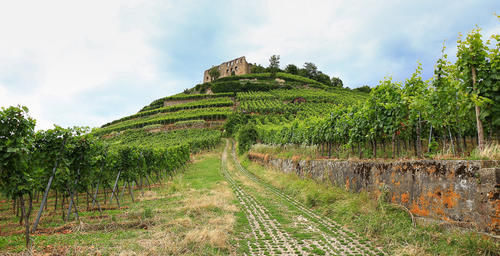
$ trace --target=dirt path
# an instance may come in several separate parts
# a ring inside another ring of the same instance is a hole
[[[222,162],[221,169],[224,176],[230,184],[245,212],[250,226],[253,238],[248,240],[249,255],[384,255],[380,250],[376,249],[365,239],[361,238],[351,231],[347,230],[331,220],[318,215],[299,202],[288,196],[260,179],[242,166],[236,156],[234,146],[231,150],[229,140],[222,155]],[[228,159],[228,153],[230,149],[232,157]]]

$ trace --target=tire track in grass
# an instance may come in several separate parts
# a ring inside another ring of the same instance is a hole
[[[232,150],[233,161],[238,171],[257,184],[263,187],[272,194],[289,205],[291,209],[296,211],[297,216],[293,216],[296,221],[297,230],[304,234],[319,234],[320,239],[304,239],[292,242],[292,244],[297,243],[303,247],[293,251],[297,255],[311,254],[326,255],[384,255],[382,250],[374,248],[367,239],[363,239],[358,235],[351,231],[342,227],[333,220],[320,216],[308,208],[300,202],[290,197],[271,185],[265,182],[243,167],[236,156],[235,148],[233,145]],[[227,145],[225,151],[227,157]],[[227,160],[223,166],[227,165]]]
[[[259,203],[255,198],[244,190],[231,176],[227,168],[227,151],[228,145],[226,145],[221,160],[222,158],[221,170],[223,175],[230,184],[238,199],[243,207],[250,225],[255,241],[248,241],[249,250],[252,255],[273,255],[277,254],[292,255],[297,255],[294,251],[298,247],[295,241],[285,232],[283,230],[280,223],[271,217],[267,209],[261,205]]]

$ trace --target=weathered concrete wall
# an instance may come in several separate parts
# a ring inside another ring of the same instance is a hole
[[[404,205],[413,213],[418,216],[434,218],[457,225],[497,234],[500,234],[500,161],[432,160],[400,161],[387,162],[365,161],[300,160],[296,161],[289,159],[273,159],[267,155],[251,153],[249,157],[253,160],[261,163],[270,165],[286,173],[295,173],[301,177],[311,178],[319,182],[324,182],[344,187],[348,190],[356,192],[363,191],[373,192],[377,197],[384,190],[388,192],[392,202]]]

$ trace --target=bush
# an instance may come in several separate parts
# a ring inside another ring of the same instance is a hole
[[[253,124],[247,124],[239,129],[237,137],[238,145],[238,150],[240,154],[245,152],[249,150],[252,145],[256,143],[257,139],[257,132]]]
[[[369,93],[371,92],[371,88],[369,86],[365,85],[354,89],[354,91],[364,92],[365,93]]]
[[[230,115],[224,125],[225,134],[229,136],[233,135],[238,131],[239,127],[247,123],[250,117],[247,115],[242,114],[238,113],[235,113]]]

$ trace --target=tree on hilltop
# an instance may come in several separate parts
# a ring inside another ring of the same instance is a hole
[[[285,71],[287,73],[297,75],[298,73],[298,68],[297,66],[293,64],[290,64],[286,66]]]
[[[332,86],[342,88],[343,86],[343,82],[340,78],[332,76],[331,81]]]
[[[271,74],[274,78],[275,74],[279,71],[280,58],[280,55],[272,55],[269,60],[269,66],[268,68],[271,73]]]
[[[304,75],[309,78],[311,79],[315,79],[318,75],[318,70],[317,66],[313,63],[309,62],[305,62],[304,64],[304,68],[303,70],[305,74]]]

